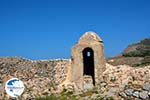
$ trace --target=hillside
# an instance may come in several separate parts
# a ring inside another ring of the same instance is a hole
[[[150,63],[150,38],[145,38],[147,39],[144,39],[136,43],[130,44],[119,56],[111,57],[107,59],[107,62],[113,65],[119,65],[126,64],[132,66],[138,66],[149,65]]]

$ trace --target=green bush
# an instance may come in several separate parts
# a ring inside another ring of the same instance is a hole
[[[140,43],[144,45],[150,45],[150,38],[147,38],[143,40],[142,39]]]
[[[139,50],[132,51],[128,53],[123,53],[123,56],[126,57],[141,57],[150,56],[150,48],[143,48],[141,49],[137,49]]]
[[[107,97],[106,100],[114,100],[114,98],[112,97]]]
[[[123,53],[123,56],[126,57],[143,57],[144,56],[142,52],[138,51],[132,51],[128,53]]]
[[[150,56],[145,56],[143,60],[142,59],[142,64],[150,64]]]
[[[49,96],[37,98],[34,100],[58,100],[58,98],[56,96],[52,95],[50,96]]]
[[[65,88],[64,91],[59,94],[52,95],[44,97],[37,98],[34,100],[79,100],[77,99],[76,98],[73,94],[73,92],[67,92],[67,90]]]

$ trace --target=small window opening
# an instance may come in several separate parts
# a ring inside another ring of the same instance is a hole
[[[90,57],[91,55],[90,51],[87,51],[87,56]]]

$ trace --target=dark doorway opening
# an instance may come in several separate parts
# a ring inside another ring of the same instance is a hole
[[[95,82],[94,73],[94,53],[92,49],[88,47],[89,48],[85,48],[82,53],[83,53],[83,67],[84,65],[83,72],[84,70],[83,75],[90,75],[91,76],[93,81],[93,85],[95,86]]]

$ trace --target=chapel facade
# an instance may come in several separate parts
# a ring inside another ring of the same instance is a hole
[[[103,42],[101,38],[94,32],[87,32],[82,36],[81,36],[78,42],[75,46],[72,47],[71,52],[72,55],[71,60],[72,60],[71,67],[71,81],[74,82],[77,88],[77,89],[82,90],[86,88],[91,88],[95,86],[98,86],[103,79],[102,77],[102,73],[104,72],[106,68],[105,64],[104,49]],[[87,80],[88,79],[90,80]]]

